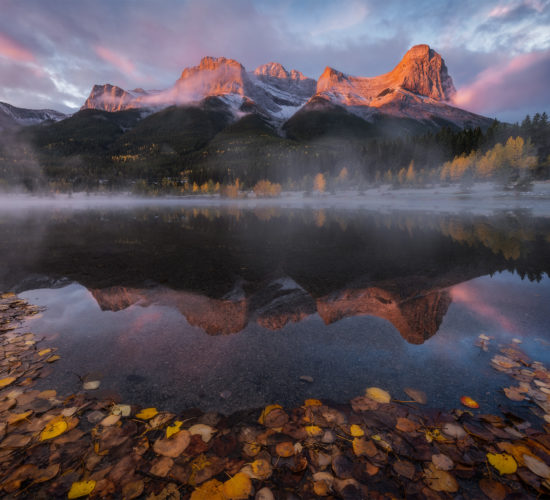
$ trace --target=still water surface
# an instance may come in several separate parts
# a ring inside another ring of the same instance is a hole
[[[490,358],[515,337],[531,357],[550,364],[550,278],[550,220],[519,212],[481,216],[317,210],[155,207],[129,209],[51,210],[0,213],[0,289],[17,291],[31,302],[46,307],[41,316],[28,321],[25,328],[45,337],[63,356],[43,385],[67,394],[80,390],[79,378],[90,374],[101,379],[101,390],[124,401],[171,410],[193,407],[228,412],[275,402],[295,406],[309,396],[345,402],[374,385],[388,389],[396,399],[407,399],[402,389],[409,387],[425,390],[432,406],[457,407],[461,395],[468,394],[490,411],[500,404],[512,406],[499,389],[512,381],[490,367]],[[474,344],[481,333],[494,338],[487,353]],[[303,375],[314,378],[312,383],[299,380]]]

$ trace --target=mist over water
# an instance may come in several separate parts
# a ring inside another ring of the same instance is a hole
[[[420,210],[399,211],[358,209],[353,198],[337,197],[287,197],[272,203],[265,200],[226,201],[208,198],[185,200],[85,197],[69,199],[4,200],[0,205],[0,289],[16,291],[31,302],[47,307],[42,314],[24,326],[47,340],[62,356],[48,382],[64,394],[80,390],[78,377],[94,372],[102,381],[102,390],[125,401],[175,410],[191,406],[227,412],[277,402],[294,406],[310,395],[342,402],[362,393],[367,386],[379,385],[402,397],[405,386],[426,390],[433,406],[457,406],[457,394],[469,394],[489,409],[506,402],[499,389],[505,376],[494,372],[488,365],[493,352],[485,353],[474,345],[479,334],[495,336],[494,347],[520,337],[527,353],[546,361],[549,326],[545,306],[550,298],[550,218],[533,216],[529,210],[481,211],[473,214]],[[299,380],[302,375],[312,376],[313,384]]]

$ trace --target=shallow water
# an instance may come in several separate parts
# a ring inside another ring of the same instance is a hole
[[[499,390],[511,380],[491,368],[489,361],[500,346],[518,338],[529,356],[549,363],[550,327],[547,310],[550,299],[550,221],[517,211],[485,216],[361,212],[340,210],[203,208],[141,207],[131,209],[49,210],[0,213],[0,289],[14,289],[30,302],[47,307],[40,317],[29,320],[24,327],[46,337],[48,343],[58,347],[62,359],[54,365],[53,374],[43,384],[68,394],[80,389],[79,377],[89,375],[102,381],[101,390],[129,402],[175,410],[191,406],[228,412],[275,402],[293,406],[309,396],[344,402],[374,385],[388,389],[396,399],[406,399],[405,386],[424,390],[433,406],[456,407],[463,393],[475,398],[490,412],[500,404],[515,406]],[[481,333],[493,337],[486,353],[474,344]],[[303,375],[313,377],[313,384],[299,379]]]

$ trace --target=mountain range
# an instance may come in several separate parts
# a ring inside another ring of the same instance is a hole
[[[123,89],[113,84],[94,85],[81,110],[91,109],[113,112],[135,109],[143,110],[142,117],[172,106],[202,105],[206,99],[216,98],[223,109],[230,113],[232,121],[236,121],[245,115],[256,114],[285,135],[295,135],[293,129],[300,128],[305,117],[311,114],[341,112],[358,117],[369,123],[376,123],[386,118],[402,119],[403,123],[391,122],[399,129],[410,130],[405,124],[413,122],[417,127],[434,130],[446,125],[456,129],[479,127],[486,128],[492,123],[490,119],[453,106],[453,98],[456,92],[453,82],[442,57],[427,45],[416,45],[409,50],[393,70],[380,76],[362,77],[348,75],[328,66],[316,81],[295,70],[287,71],[281,64],[273,62],[265,64],[249,72],[237,61],[222,57],[204,57],[198,66],[185,68],[173,86],[165,90]],[[0,129],[62,120],[68,116],[52,110],[28,110],[0,102]]]
[[[148,91],[142,89],[126,90],[110,84],[95,85],[81,109],[98,109],[111,112],[132,109],[145,109],[152,112],[174,105],[183,105],[200,102],[209,97],[218,97],[237,120],[245,114],[256,113],[275,127],[280,127],[297,114],[329,110],[338,107],[372,124],[383,117],[409,119],[430,128],[438,128],[444,125],[460,128],[488,127],[491,120],[453,106],[452,101],[456,91],[444,61],[441,56],[427,45],[416,45],[409,50],[393,70],[383,75],[372,77],[358,77],[345,74],[328,66],[316,82],[296,70],[287,71],[281,64],[273,62],[260,66],[250,73],[236,60],[224,58],[204,57],[198,66],[184,69],[179,79],[169,89]]]
[[[454,107],[455,87],[442,57],[427,45],[418,45],[411,48],[390,72],[376,77],[350,76],[327,66],[317,81],[272,61],[248,72],[238,61],[225,58],[204,57],[197,66],[184,69],[173,85],[164,90],[124,89],[111,84],[95,85],[79,111],[69,116],[50,110],[25,110],[0,102],[0,181],[32,189],[54,179],[78,189],[97,187],[100,182],[124,190],[138,179],[153,187],[164,179],[177,184],[231,183],[238,179],[251,186],[263,178],[280,183],[301,182],[306,190],[312,177],[321,172],[335,177],[344,167],[357,178],[370,179],[389,170],[396,174],[413,160],[425,169],[437,167],[454,155],[477,147],[494,120]]]

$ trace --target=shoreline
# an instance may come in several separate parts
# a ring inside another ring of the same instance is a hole
[[[497,211],[528,210],[533,216],[550,217],[550,181],[539,181],[534,184],[532,191],[521,193],[499,189],[494,183],[479,183],[466,190],[457,185],[453,185],[424,188],[409,188],[393,189],[387,185],[361,190],[348,190],[332,193],[283,192],[278,198],[257,198],[249,193],[242,193],[243,197],[234,199],[224,198],[217,194],[204,194],[175,196],[171,195],[163,195],[156,197],[144,197],[122,192],[111,195],[100,193],[83,193],[48,195],[6,194],[0,195],[0,211],[18,210],[22,208],[89,209],[106,207],[124,209],[143,206],[226,207],[248,209],[265,208],[297,209],[301,208],[320,209],[369,210],[385,211],[402,210],[424,211],[432,213],[467,213],[489,215]]]
[[[505,347],[493,359],[493,367],[510,375],[520,383],[518,387],[507,388],[510,400],[529,402],[537,410],[536,427],[510,412],[500,416],[483,414],[483,409],[458,409],[447,412],[424,408],[422,391],[410,391],[411,401],[395,401],[383,389],[371,388],[348,404],[332,405],[312,399],[293,409],[270,405],[262,411],[251,409],[227,416],[188,409],[176,414],[154,409],[140,409],[127,402],[95,399],[93,380],[78,394],[58,396],[53,390],[33,391],[33,381],[40,377],[46,379],[61,353],[52,346],[37,346],[41,341],[18,327],[26,316],[36,314],[39,310],[13,294],[2,294],[0,300],[0,337],[4,356],[0,377],[0,461],[5,472],[0,476],[0,486],[8,499],[23,493],[34,498],[74,498],[88,495],[92,498],[220,498],[289,498],[289,491],[301,498],[376,498],[401,497],[444,498],[457,495],[503,494],[521,494],[524,499],[550,492],[550,399],[550,373],[539,363],[529,361],[517,345]]]

